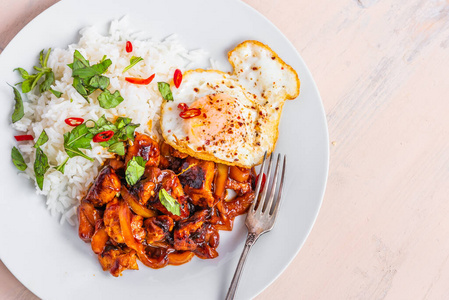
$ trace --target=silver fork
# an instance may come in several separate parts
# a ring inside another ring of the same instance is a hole
[[[283,162],[280,170],[281,155],[278,154],[275,172],[273,180],[270,182],[272,163],[272,155],[268,159],[268,168],[266,182],[260,195],[259,193],[263,179],[264,170],[266,162],[266,153],[265,153],[262,165],[259,174],[256,186],[255,195],[255,199],[248,211],[245,223],[248,229],[248,233],[244,248],[227,294],[226,296],[226,300],[230,300],[234,298],[245,262],[248,254],[250,250],[260,236],[265,233],[270,231],[274,226],[278,211],[283,189],[286,160],[285,154],[284,157]],[[276,189],[278,182],[279,173],[281,173],[280,183],[276,199],[274,202],[276,194]],[[268,186],[271,186],[270,195],[267,197]]]

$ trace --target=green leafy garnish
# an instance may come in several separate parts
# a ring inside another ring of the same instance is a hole
[[[175,199],[164,189],[160,189],[158,196],[161,203],[166,209],[174,215],[180,216],[180,206],[179,202]]]
[[[53,167],[58,171],[60,171],[63,175],[64,173],[65,168],[67,161],[68,163],[69,157],[67,157],[64,162],[60,165],[56,167]]]
[[[132,58],[130,60],[130,65],[129,65],[126,67],[124,69],[122,73],[124,73],[128,70],[130,69],[138,63],[138,62],[143,61],[143,58],[141,57],[132,56]]]
[[[125,147],[123,142],[117,142],[109,146],[108,151],[112,153],[115,153],[122,156],[125,155]]]
[[[37,146],[36,153],[36,158],[34,164],[34,170],[37,184],[42,191],[43,188],[44,176],[46,172],[49,168],[48,159],[46,155],[39,146],[38,148]]]
[[[14,123],[18,121],[23,118],[24,114],[24,110],[22,98],[20,93],[15,87],[11,86],[13,88],[15,103],[14,111],[12,115],[12,122]]]
[[[77,50],[75,50],[73,58],[73,63],[68,65],[72,70],[73,86],[89,103],[88,96],[98,89],[103,91],[107,91],[110,81],[108,77],[101,75],[106,72],[108,68],[112,63],[112,61],[104,56],[102,60],[98,63],[94,65],[90,66],[90,62],[83,57],[81,53]]]
[[[55,90],[51,88],[49,89],[51,93],[52,93],[58,98],[60,98],[61,97],[63,93]]]
[[[41,134],[35,144],[34,147],[37,148],[43,145],[44,144],[48,141],[48,136],[45,131],[44,129]]]
[[[40,83],[39,88],[40,93],[50,90],[51,85],[55,84],[55,76],[51,68],[47,67],[48,58],[51,52],[51,47],[44,56],[44,50],[41,51],[39,59],[40,67],[34,66],[33,69],[38,72],[34,74],[30,74],[22,68],[18,68],[14,69],[19,72],[21,76],[24,81],[20,82],[22,89],[22,93],[27,93],[34,89],[37,85],[40,79],[43,78],[45,79]]]
[[[23,171],[27,168],[27,166],[24,160],[22,155],[19,150],[15,147],[13,147],[11,151],[11,157],[14,164],[17,168],[18,170]]]
[[[105,109],[114,108],[124,101],[123,96],[122,98],[119,92],[120,91],[115,91],[112,95],[109,90],[105,90],[98,96],[98,100],[101,107]]]
[[[159,91],[164,99],[168,101],[173,101],[173,95],[171,91],[170,86],[168,83],[164,82],[158,82],[158,87]]]
[[[135,156],[129,161],[128,162],[125,173],[125,178],[128,184],[128,185],[132,186],[135,185],[142,176],[144,174],[146,161],[141,157],[139,156]]]
[[[64,147],[66,152],[70,158],[77,156],[83,157],[91,161],[95,161],[83,153],[80,149],[91,149],[91,141],[94,135],[90,131],[85,122],[82,125],[77,126],[70,132],[64,133]]]

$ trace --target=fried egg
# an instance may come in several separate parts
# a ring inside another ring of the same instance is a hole
[[[200,159],[248,168],[261,163],[265,151],[269,154],[274,150],[278,135],[278,126],[284,102],[289,99],[295,99],[299,94],[300,83],[297,73],[267,46],[257,41],[250,40],[240,44],[228,53],[228,58],[233,68],[233,73],[227,73],[216,70],[191,70],[184,73],[181,85],[177,88],[171,83],[174,101],[164,101],[161,110],[161,131],[166,142],[179,151]],[[177,106],[181,103],[185,103],[191,111],[195,110],[201,114],[191,118],[183,118],[179,115],[183,110]]]

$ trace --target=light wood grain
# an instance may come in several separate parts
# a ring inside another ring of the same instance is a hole
[[[330,148],[331,158],[328,184],[322,208],[311,234],[298,255],[284,273],[269,287],[259,295],[256,299],[449,299],[449,200],[447,195],[449,184],[449,0],[337,0],[333,1],[265,0],[245,0],[276,25],[292,42],[307,63],[319,87],[327,115],[331,143]],[[2,0],[0,4],[0,48],[4,48],[15,34],[37,14],[56,0]],[[0,268],[0,299],[36,299],[33,295],[16,280],[1,263]]]

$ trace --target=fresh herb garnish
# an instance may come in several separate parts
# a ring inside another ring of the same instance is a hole
[[[91,161],[95,161],[83,153],[80,149],[91,149],[91,142],[93,135],[88,128],[85,123],[84,123],[74,128],[71,132],[64,133],[64,147],[66,152],[70,158],[77,156],[83,157]]]
[[[39,88],[40,93],[50,90],[51,85],[55,84],[55,76],[51,68],[47,67],[48,58],[51,52],[51,47],[44,56],[44,49],[40,53],[39,61],[40,63],[40,67],[34,66],[33,68],[38,72],[34,74],[30,74],[22,68],[18,68],[14,69],[19,72],[21,76],[24,81],[20,82],[22,89],[22,93],[27,93],[34,89],[37,85],[40,79],[43,78],[45,79],[40,83]]]
[[[132,186],[135,185],[142,176],[144,174],[146,161],[141,157],[139,156],[134,156],[128,163],[126,168],[125,175],[126,180],[128,184],[128,185]]]
[[[132,58],[130,60],[130,65],[129,65],[126,67],[124,69],[122,73],[124,73],[128,70],[130,69],[134,66],[141,61],[143,61],[143,58],[141,57],[132,56]]]
[[[165,82],[158,82],[158,87],[159,91],[164,99],[168,101],[173,101],[173,95],[169,84]]]
[[[84,154],[80,149],[91,149],[91,142],[97,134],[104,132],[112,131],[115,134],[109,140],[98,143],[103,147],[108,148],[109,152],[121,155],[125,155],[125,147],[123,143],[128,140],[134,140],[134,132],[136,128],[140,126],[140,124],[135,124],[131,123],[131,119],[120,117],[113,123],[107,120],[104,115],[96,121],[88,120],[82,124],[77,126],[70,132],[64,133],[64,146],[69,157],[80,156],[84,157],[92,161],[93,159]],[[88,122],[93,122],[93,126],[87,126]]]
[[[90,66],[90,62],[84,58],[78,50],[75,50],[73,58],[73,63],[68,65],[72,70],[73,86],[89,103],[88,96],[98,89],[103,91],[98,98],[101,107],[106,108],[112,108],[118,105],[123,99],[118,91],[112,94],[106,89],[109,85],[110,81],[108,77],[101,75],[106,72],[108,68],[112,63],[112,61],[104,56],[100,62],[94,65]],[[113,97],[109,96],[113,94]]]
[[[123,96],[122,98],[119,92],[120,91],[115,91],[112,95],[109,90],[106,90],[98,96],[99,106],[105,109],[114,108],[124,101]]]
[[[13,147],[11,151],[11,157],[14,164],[17,168],[18,170],[23,171],[27,168],[27,166],[22,155],[19,150],[15,147]]]
[[[48,159],[46,155],[40,147],[37,147],[36,152],[36,156],[34,164],[34,170],[37,184],[42,191],[43,188],[44,176],[46,172],[49,168]]]
[[[46,155],[40,147],[48,141],[48,137],[45,131],[46,130],[43,130],[36,143],[34,147],[36,148],[36,155],[34,165],[34,170],[37,184],[42,191],[43,188],[44,176],[47,171],[49,168],[48,159]]]
[[[58,98],[60,98],[62,96],[62,92],[57,91],[51,88],[49,89],[51,93],[52,93]]]
[[[15,103],[14,111],[12,115],[12,122],[14,123],[18,121],[23,118],[24,114],[24,112],[23,101],[20,93],[15,87],[11,86],[13,88]]]
[[[175,199],[164,189],[160,189],[158,196],[161,203],[166,209],[174,215],[180,216],[180,206],[179,202]]]
[[[48,141],[48,136],[45,131],[44,129],[41,134],[35,144],[34,147],[37,148],[43,145],[44,144]]]
[[[69,157],[67,157],[64,162],[60,165],[56,167],[53,167],[58,171],[60,171],[63,175],[64,173],[65,167],[69,159]]]

